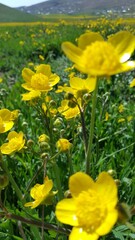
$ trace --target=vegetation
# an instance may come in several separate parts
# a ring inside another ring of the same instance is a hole
[[[40,21],[40,22],[42,21],[42,17],[26,13],[20,11],[13,8],[8,7],[0,3],[0,22],[35,22]]]
[[[134,19],[127,19],[108,20],[102,18],[93,20],[77,16],[74,20],[65,18],[60,20],[52,21],[54,16],[50,16],[51,21],[31,23],[13,23],[0,25],[0,101],[1,106],[0,113],[0,148],[1,152],[0,169],[0,239],[14,240],[31,239],[41,240],[46,239],[52,239],[67,240],[72,225],[59,223],[59,201],[64,198],[71,199],[71,192],[77,190],[80,194],[81,190],[80,184],[76,189],[76,179],[80,178],[85,182],[84,171],[95,181],[99,175],[105,181],[100,183],[101,188],[106,186],[106,189],[113,188],[109,196],[98,189],[95,195],[99,202],[93,203],[103,214],[113,194],[112,211],[119,214],[118,222],[114,220],[112,231],[107,231],[106,235],[99,238],[103,240],[130,240],[135,239],[134,227],[135,221],[134,217],[135,183],[135,166],[134,162],[135,156],[135,122],[134,99],[134,71],[122,72],[110,76],[106,80],[105,76],[100,76],[97,94],[94,87],[86,89],[78,84],[73,90],[64,87],[74,85],[75,77],[80,81],[87,78],[87,73],[83,73],[74,68],[72,63],[65,55],[61,47],[62,42],[68,41],[77,45],[77,39],[85,32],[93,32],[100,33],[106,41],[111,34],[117,33],[122,30],[127,31],[134,35]],[[92,136],[90,156],[91,160],[89,163],[87,148],[89,136]],[[116,192],[118,187],[119,203],[114,211],[114,205],[117,201]],[[72,114],[66,115],[65,106],[66,102]],[[90,133],[91,119],[94,120],[93,130],[94,134]],[[97,99],[97,104],[93,109],[93,100],[95,95]],[[95,219],[94,228],[99,224],[96,216],[92,215]],[[42,84],[45,78],[49,81],[49,85]],[[83,194],[84,207],[87,200]],[[133,61],[135,56],[133,51],[131,58]],[[92,184],[89,178],[86,185]],[[83,172],[76,177],[74,173]],[[92,116],[95,108],[95,120]],[[95,191],[97,185],[93,186],[93,191]],[[56,205],[58,210],[56,219]],[[68,185],[69,178],[72,184]],[[83,202],[80,207],[82,212]],[[106,224],[106,228],[111,227]],[[84,224],[87,224],[85,219]]]

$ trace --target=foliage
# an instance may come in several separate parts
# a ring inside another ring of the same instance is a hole
[[[58,221],[55,216],[55,210],[57,202],[64,197],[71,197],[68,187],[68,180],[70,176],[79,171],[85,172],[86,168],[85,163],[86,152],[84,140],[88,139],[90,124],[90,120],[92,113],[92,104],[93,92],[83,92],[75,93],[76,98],[81,96],[81,103],[77,102],[85,111],[73,118],[67,120],[59,110],[62,100],[66,99],[72,111],[76,102],[72,95],[60,90],[59,86],[69,87],[69,81],[74,75],[85,80],[87,76],[72,68],[72,64],[64,55],[61,48],[61,44],[65,41],[69,41],[75,44],[79,36],[83,33],[91,31],[98,32],[106,39],[108,35],[115,33],[121,30],[127,30],[134,34],[134,24],[125,24],[124,20],[110,21],[102,18],[95,20],[89,21],[89,19],[78,21],[63,20],[51,23],[30,24],[6,26],[1,26],[0,37],[0,53],[1,57],[0,66],[0,99],[1,109],[5,108],[11,111],[18,110],[18,117],[10,120],[15,123],[8,132],[2,131],[0,141],[0,146],[8,142],[8,134],[13,131],[18,133],[23,132],[25,140],[25,147],[20,148],[16,146],[14,154],[2,154],[0,164],[0,176],[1,196],[0,203],[1,207],[0,212],[0,239],[38,239],[54,239],[65,240],[71,229],[68,225],[59,225]],[[134,71],[112,75],[108,80],[103,77],[99,84],[98,88],[93,141],[92,148],[92,155],[90,165],[90,175],[94,180],[102,172],[107,172],[112,175],[118,185],[119,199],[120,203],[124,203],[126,207],[119,206],[123,211],[122,220],[125,216],[125,210],[130,221],[129,225],[125,226],[126,221],[121,225],[117,224],[109,234],[100,239],[135,239],[135,235],[132,230],[134,222],[135,179],[134,175],[135,169],[134,161],[135,157],[135,123],[134,100],[134,87],[130,88],[130,84],[134,77]],[[22,86],[24,83],[22,72],[24,68],[29,68],[35,74],[35,70],[39,64],[51,65],[51,72],[56,74],[60,77],[60,81],[47,93],[41,93],[42,98],[35,98],[30,101],[23,101],[22,96],[26,91]],[[32,196],[37,197],[36,192],[30,196],[31,190],[37,186],[42,186],[46,175],[53,181],[53,191],[59,190],[57,194],[53,194],[52,205],[41,205],[33,209],[26,208],[24,205],[28,202],[32,202]],[[57,147],[60,139],[62,139],[62,147]],[[131,57],[134,59],[134,52]]]

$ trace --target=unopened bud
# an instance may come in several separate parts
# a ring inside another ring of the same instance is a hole
[[[48,160],[49,158],[49,154],[47,153],[42,153],[40,157],[41,157],[42,160]]]
[[[39,144],[41,149],[44,150],[49,150],[50,149],[50,145],[46,142],[40,142],[40,144]]]

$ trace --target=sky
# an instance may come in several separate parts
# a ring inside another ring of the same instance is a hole
[[[15,8],[13,7],[28,6],[32,5],[46,1],[48,0],[0,0],[0,4],[1,3],[7,6],[11,7]]]

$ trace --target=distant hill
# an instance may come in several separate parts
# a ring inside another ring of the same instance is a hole
[[[118,12],[124,12],[122,13],[129,12],[135,12],[135,0],[47,0],[49,1],[42,2],[38,4],[33,5],[26,7],[25,6],[18,8],[19,10],[35,14],[57,14],[62,13],[69,14],[88,13],[94,13],[106,11],[111,10]]]
[[[2,4],[0,4],[0,22],[32,22],[43,21],[43,19],[39,16],[34,15],[23,12],[20,11],[13,8],[11,8]]]

